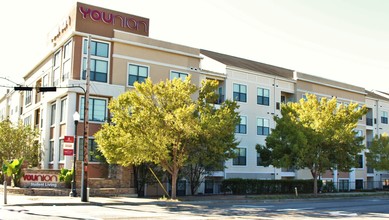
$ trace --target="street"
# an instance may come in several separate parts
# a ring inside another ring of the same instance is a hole
[[[10,202],[6,205],[0,205],[0,219],[27,219],[31,220],[38,219],[151,219],[330,219],[347,217],[347,219],[385,219],[389,218],[389,198],[383,198],[367,197],[363,198],[298,200],[273,201],[231,200],[229,196],[222,200],[210,200],[178,202],[162,201],[154,199],[124,198],[90,198],[90,203],[80,203],[79,198],[59,197],[29,197],[27,201],[23,196],[13,197],[11,195]]]

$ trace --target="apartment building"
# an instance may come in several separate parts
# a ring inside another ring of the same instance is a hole
[[[305,93],[313,93],[320,97],[337,97],[339,102],[344,103],[356,102],[369,108],[369,113],[358,122],[358,134],[367,137],[365,142],[368,147],[374,135],[389,131],[388,119],[389,105],[389,94],[381,92],[368,92],[363,88],[318,77],[271,65],[210,51],[153,39],[149,37],[149,19],[81,3],[77,3],[66,17],[50,35],[51,51],[24,76],[24,85],[36,88],[31,91],[9,91],[0,101],[0,119],[10,118],[14,123],[19,119],[41,131],[40,139],[42,156],[41,169],[72,168],[72,157],[63,155],[64,136],[73,136],[76,130],[72,115],[77,111],[81,117],[77,130],[77,160],[82,160],[83,151],[85,86],[86,80],[87,42],[91,36],[91,63],[89,109],[89,152],[95,152],[97,147],[93,136],[110,117],[107,105],[110,100],[131,89],[135,81],[141,82],[149,77],[155,82],[168,79],[192,76],[192,82],[198,85],[205,79],[217,79],[220,83],[218,91],[220,95],[219,103],[227,99],[234,99],[238,102],[241,121],[236,130],[236,139],[240,141],[237,151],[238,157],[225,162],[226,169],[219,171],[215,171],[208,177],[198,192],[207,193],[220,193],[220,180],[228,178],[281,179],[312,179],[311,174],[306,170],[296,170],[289,168],[263,167],[255,146],[259,144],[265,145],[265,139],[275,125],[273,117],[280,114],[281,104],[296,101],[304,97]],[[389,178],[389,173],[373,171],[366,166],[364,152],[361,152],[361,166],[347,173],[337,172],[330,172],[323,175],[323,179],[341,183],[349,189],[355,189],[371,187],[367,183],[373,180],[377,182],[373,187],[381,186],[379,182]],[[88,177],[106,177],[108,170],[93,155],[89,153]],[[39,87],[56,87],[56,92],[40,92]]]

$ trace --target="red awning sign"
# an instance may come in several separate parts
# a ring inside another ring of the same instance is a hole
[[[64,136],[64,142],[67,143],[74,143],[74,136]]]

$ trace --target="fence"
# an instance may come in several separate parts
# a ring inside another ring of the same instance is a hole
[[[334,192],[338,191],[341,192],[365,190],[389,190],[389,185],[387,182],[383,181],[368,181],[358,180],[354,182],[353,182],[346,180],[342,180],[344,181],[335,182],[327,181],[323,181],[323,184],[320,190],[323,192]]]

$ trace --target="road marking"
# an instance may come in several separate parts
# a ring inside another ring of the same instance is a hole
[[[330,215],[335,216],[343,216],[354,217],[359,215],[356,213],[350,213],[342,211],[335,211],[333,212],[329,212]]]

